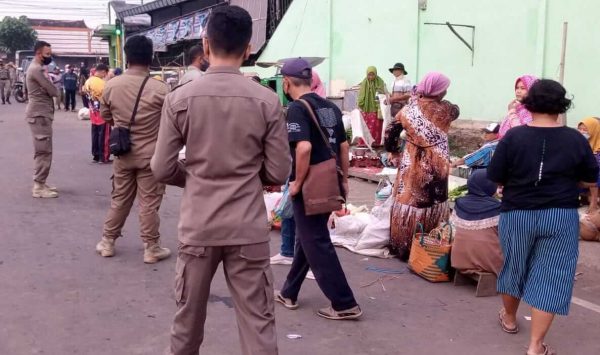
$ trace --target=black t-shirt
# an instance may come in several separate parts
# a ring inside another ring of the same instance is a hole
[[[296,143],[302,141],[309,141],[312,146],[310,160],[310,164],[314,165],[332,158],[329,150],[304,104],[295,101],[288,104],[287,117],[287,124],[289,140],[293,159],[293,166],[290,181],[295,181],[295,170],[296,164],[295,153]],[[339,108],[333,103],[313,93],[310,93],[300,97],[310,104],[325,135],[329,138],[329,142],[334,152],[339,156],[341,142],[342,143],[346,141],[346,135],[342,119],[342,114]]]
[[[488,176],[490,180],[504,186],[503,192],[502,211],[559,208],[577,208],[579,191],[578,183],[582,181],[592,183],[597,181],[599,169],[596,159],[587,140],[576,130],[568,127],[546,128],[540,127],[520,126],[510,130],[499,143],[488,169]]]

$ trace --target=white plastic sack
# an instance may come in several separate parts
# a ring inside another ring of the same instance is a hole
[[[344,126],[344,130],[347,131],[351,128],[351,117],[348,113],[344,113],[342,117],[342,119]]]
[[[371,221],[370,213],[361,212],[353,215],[348,215],[340,217],[335,216],[334,219],[335,227],[334,231],[335,235],[346,237],[358,237]]]
[[[387,98],[386,95],[382,94],[378,94],[378,96],[380,107],[381,112],[383,120],[383,125],[381,135],[381,142],[379,142],[382,146],[384,143],[385,131],[388,126],[392,120],[391,109],[391,105],[385,103]]]
[[[356,143],[361,137],[370,150],[374,141],[360,111],[361,110],[355,109],[350,113],[351,121],[352,135],[352,139],[351,144]]]
[[[389,196],[383,205],[373,208],[371,214],[371,222],[364,229],[360,235],[355,247],[356,250],[375,249],[383,249],[389,244],[390,236],[390,223],[391,211],[394,199],[393,196]]]

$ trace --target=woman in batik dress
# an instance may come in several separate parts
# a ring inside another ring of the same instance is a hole
[[[448,197],[449,151],[447,134],[451,124],[459,115],[459,107],[443,99],[451,81],[441,73],[433,72],[426,75],[419,84],[415,95],[396,117],[406,131],[407,140],[394,188],[394,202],[391,219],[391,246],[401,260],[407,260],[410,254],[411,242],[416,228],[421,224],[426,233],[435,228],[449,215]]]

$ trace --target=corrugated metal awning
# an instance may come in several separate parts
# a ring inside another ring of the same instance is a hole
[[[251,16],[253,21],[253,33],[251,41],[251,50],[252,54],[258,53],[266,42],[267,28],[268,0],[231,0],[229,4],[239,6],[247,10]]]
[[[158,10],[165,7],[176,5],[180,3],[189,2],[189,0],[157,0],[147,4],[117,12],[117,15],[121,18],[143,14],[153,11]]]

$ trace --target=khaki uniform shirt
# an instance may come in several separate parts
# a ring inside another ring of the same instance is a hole
[[[160,182],[185,187],[181,204],[179,228],[179,241],[185,245],[202,246],[220,246],[252,244],[269,241],[269,232],[263,194],[262,185],[282,185],[290,175],[291,162],[286,125],[279,100],[274,92],[243,76],[238,69],[227,67],[210,67],[205,75],[179,87],[167,96],[163,110],[160,133],[155,153],[151,165],[154,174]],[[186,148],[186,165],[178,161],[178,153],[185,144]]]
[[[153,155],[157,139],[161,115],[161,111],[165,97],[168,92],[168,85],[158,80],[150,78],[145,85],[138,107],[134,123],[130,130],[131,146],[131,151],[127,156],[136,159],[150,159]],[[115,127],[128,127],[130,122],[136,99],[143,81],[150,74],[146,71],[128,69],[125,73],[106,82],[100,102],[100,115],[106,121],[114,121]]]
[[[54,111],[54,106],[53,97],[57,97],[59,94],[57,89],[44,73],[44,67],[35,60],[32,61],[27,70],[26,80],[29,102],[26,109],[26,117],[30,118],[39,117],[43,117],[53,119]]]
[[[10,80],[10,73],[9,69],[7,65],[3,65],[5,66],[0,67],[0,80]]]
[[[192,65],[191,65],[187,67],[187,72],[183,75],[178,84],[181,85],[193,80],[205,74],[202,71],[196,67]]]

